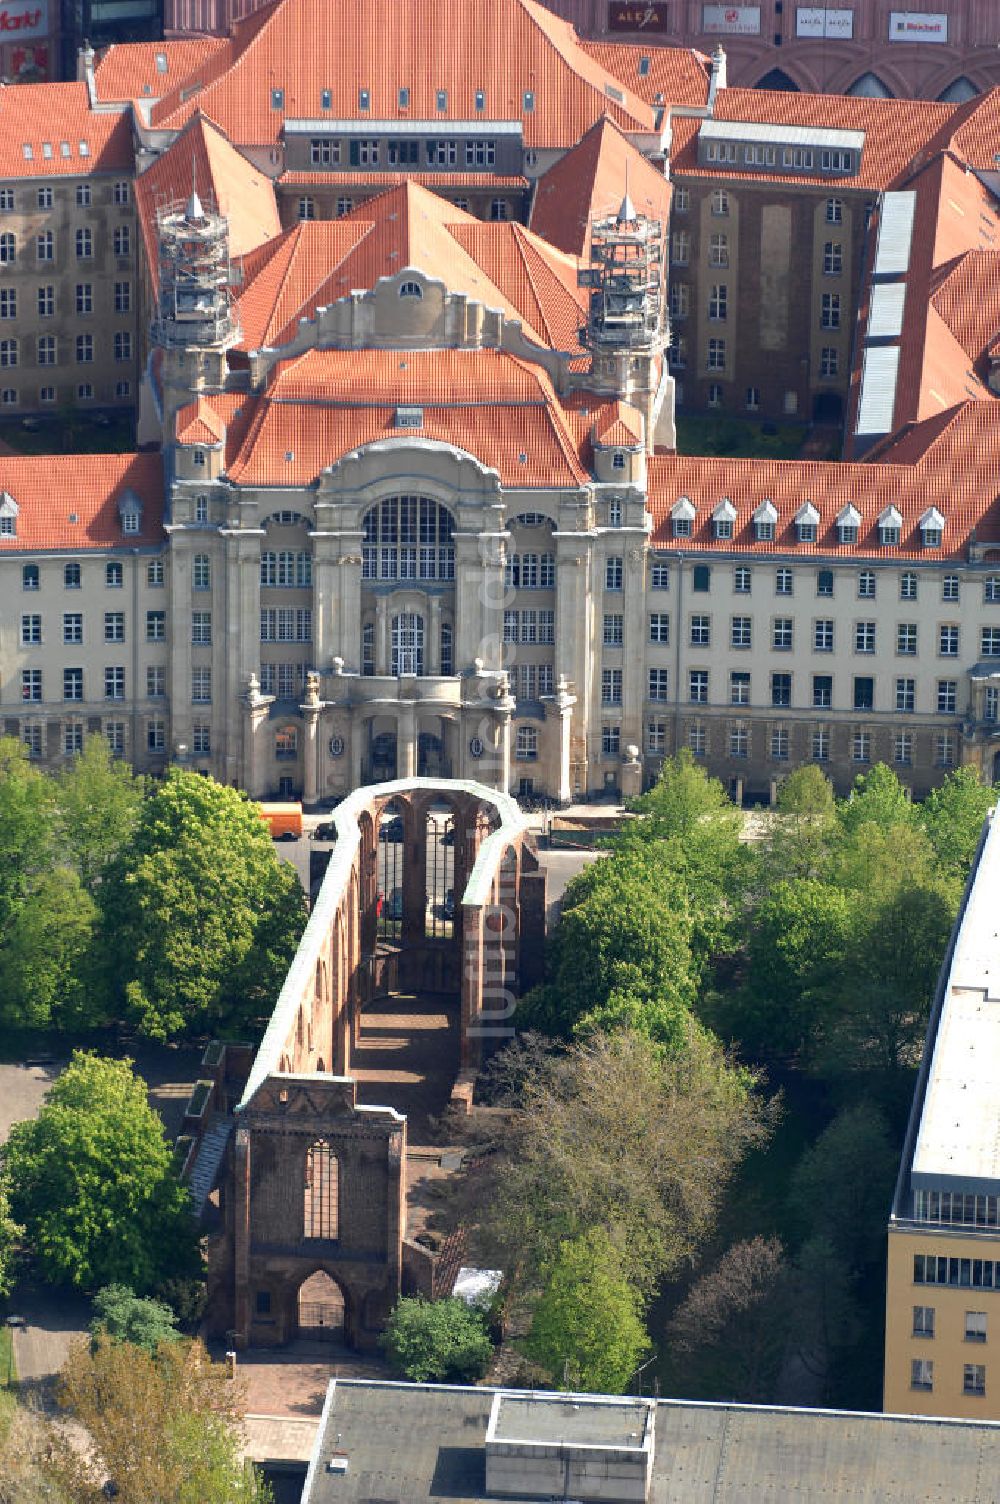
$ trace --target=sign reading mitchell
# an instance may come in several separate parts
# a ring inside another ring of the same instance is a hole
[[[934,13],[890,11],[888,36],[890,42],[904,41],[938,43],[948,43],[948,17],[946,13]]]

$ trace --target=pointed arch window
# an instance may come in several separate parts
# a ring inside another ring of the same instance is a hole
[[[304,1212],[303,1235],[306,1239],[322,1239],[333,1240],[339,1237],[339,1162],[328,1141],[320,1138],[310,1146],[306,1153],[304,1180]]]

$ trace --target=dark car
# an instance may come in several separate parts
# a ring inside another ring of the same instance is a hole
[[[280,842],[296,841],[300,838],[297,833],[291,830],[287,830],[276,835],[273,840]]]
[[[337,839],[337,828],[334,821],[327,821],[319,824],[314,828],[313,835],[313,839],[320,840],[332,841]]]
[[[445,894],[443,906],[443,914],[445,919],[450,920],[454,920],[455,910],[455,901],[454,888],[448,888]]]
[[[395,816],[382,821],[379,832],[379,839],[384,842],[397,843],[403,841],[403,821],[401,816]]]

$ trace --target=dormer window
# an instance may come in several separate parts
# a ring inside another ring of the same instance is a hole
[[[9,537],[16,537],[16,521],[19,509],[13,497],[8,492],[4,491],[0,494],[0,536]]]
[[[691,536],[696,510],[688,497],[680,497],[671,510],[673,537],[678,538],[687,538]]]
[[[859,512],[851,504],[841,510],[837,517],[837,529],[838,543],[845,545],[855,545],[858,541],[861,520]]]
[[[140,527],[140,521],[139,514],[134,511],[129,511],[122,514],[121,522],[123,534],[130,535],[138,534]]]
[[[436,108],[438,112],[443,112],[447,111],[448,105],[448,98],[446,90],[436,90]]]
[[[753,513],[754,533],[756,541],[774,541],[778,516],[776,507],[770,499],[766,499]]]
[[[396,407],[395,424],[396,428],[411,428],[418,429],[423,426],[423,408],[418,406],[402,405]]]
[[[119,499],[118,508],[121,528],[124,535],[137,535],[140,530],[142,510],[142,504],[136,493],[129,488]]]
[[[712,514],[712,523],[713,537],[718,540],[727,540],[733,537],[736,510],[729,498],[723,498]]]
[[[623,451],[615,451],[612,456],[612,468],[619,471],[626,469],[626,457]]]
[[[206,452],[202,449],[195,449],[193,456],[193,464],[197,467],[205,467],[207,460]]]
[[[406,281],[401,284],[399,291],[399,298],[422,299],[422,289],[420,285],[413,281]]]
[[[359,89],[358,102],[358,108],[362,111],[368,111],[370,108],[370,91],[367,89]]]
[[[398,91],[398,109],[408,109],[410,104],[410,91],[408,87],[401,87]]]
[[[801,543],[816,543],[818,537],[819,511],[809,502],[805,502],[795,516],[794,521],[797,541]]]
[[[524,91],[523,98],[523,109],[525,113],[534,111],[535,105],[535,96],[534,91]]]
[[[918,524],[921,534],[923,548],[936,548],[941,547],[945,522],[944,516],[936,509],[932,507],[925,512],[920,519]]]
[[[879,544],[886,547],[898,547],[901,540],[902,516],[894,506],[890,506],[881,513],[878,520]]]
[[[271,108],[277,110],[284,110],[284,90],[281,88],[273,88],[271,91]]]
[[[486,104],[485,92],[482,90],[476,90],[474,100],[476,112],[484,112]]]

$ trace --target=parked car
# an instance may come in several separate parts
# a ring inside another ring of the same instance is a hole
[[[337,839],[337,830],[335,822],[331,820],[320,823],[314,829],[312,834],[314,840],[323,840],[332,841]]]
[[[379,832],[379,841],[397,843],[403,841],[403,821],[401,816],[394,816],[381,821]]]

